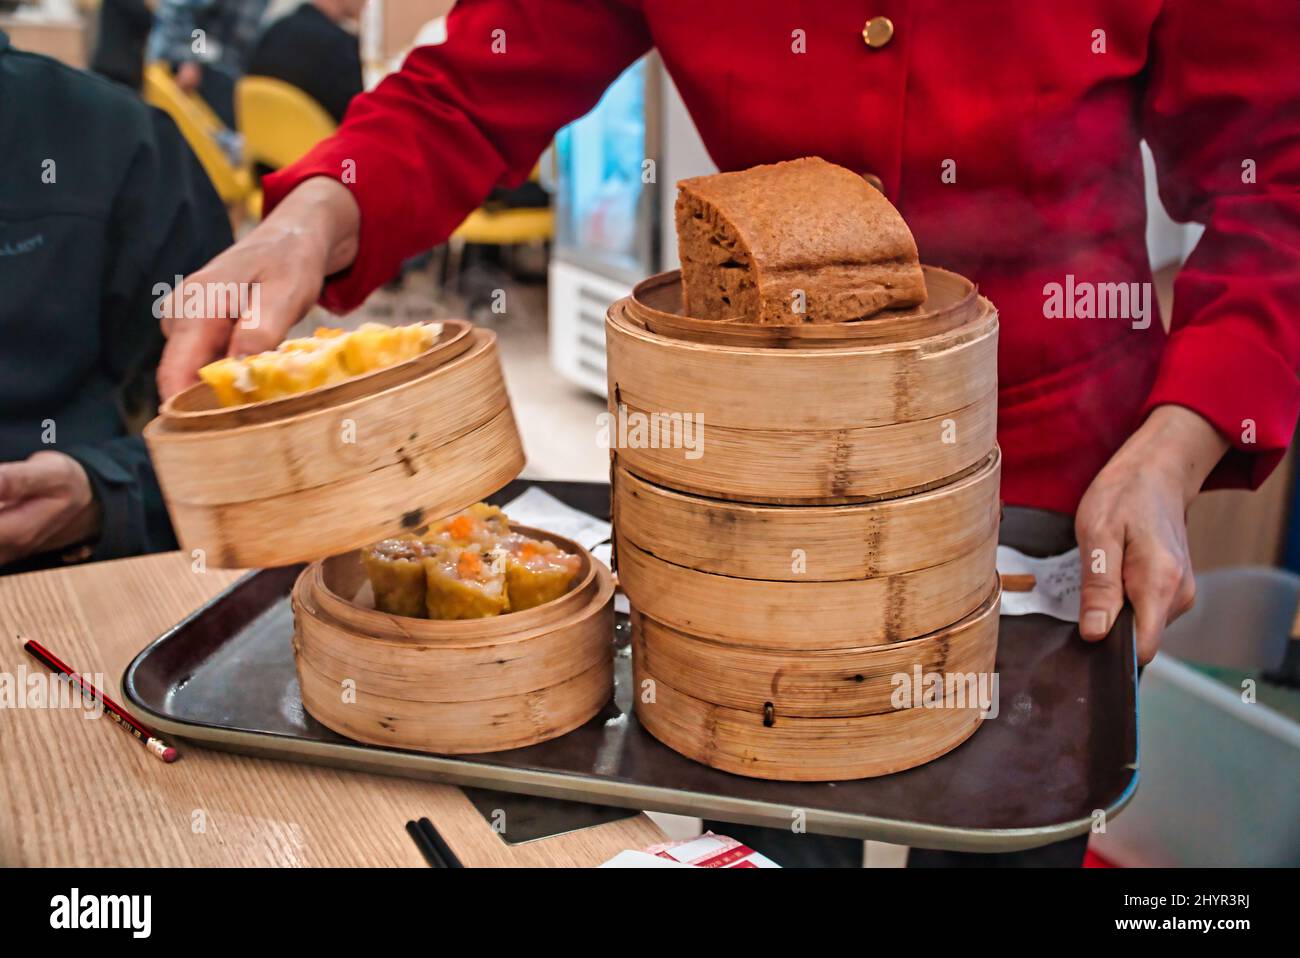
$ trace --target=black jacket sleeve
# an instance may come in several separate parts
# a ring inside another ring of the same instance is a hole
[[[108,226],[106,270],[101,313],[103,328],[101,363],[116,382],[151,382],[164,339],[153,307],[165,285],[169,290],[177,278],[196,270],[232,242],[228,215],[198,162],[170,119],[158,110],[147,107],[150,115],[117,192]],[[103,528],[92,558],[106,559],[174,548],[175,541],[157,482],[141,437],[124,436],[65,450],[85,468],[103,512]]]

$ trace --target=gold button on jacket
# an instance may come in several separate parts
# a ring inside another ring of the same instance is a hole
[[[878,16],[867,21],[863,29],[862,34],[865,44],[874,49],[880,48],[888,44],[894,35],[894,25],[888,17]]]

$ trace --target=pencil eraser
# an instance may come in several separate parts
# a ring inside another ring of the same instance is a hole
[[[173,747],[168,746],[163,750],[162,755],[164,762],[170,763],[175,761],[178,757],[177,750]]]

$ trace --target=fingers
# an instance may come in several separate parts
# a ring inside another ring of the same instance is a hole
[[[240,320],[233,329],[228,351],[231,356],[245,356],[275,348],[285,337],[294,324],[310,310],[319,294],[319,289],[305,292],[296,286],[283,290],[279,287],[263,286],[240,316]]]
[[[165,400],[198,381],[197,371],[202,366],[224,355],[229,341],[231,325],[226,319],[181,319],[173,322],[157,371],[157,381],[160,398]]]
[[[309,234],[287,229],[265,229],[266,223],[183,281],[161,305],[163,331],[169,336],[157,374],[160,397],[165,400],[197,382],[199,367],[227,355],[242,356],[275,348],[298,320],[309,311],[319,294],[324,279],[322,250]]]
[[[28,461],[0,463],[0,505],[13,506],[25,500],[41,494],[49,487],[51,477],[48,470],[44,469],[39,461]]]
[[[27,499],[0,510],[0,566],[24,557],[36,551],[48,518],[49,503],[41,497]]]
[[[1180,585],[1175,595],[1173,605],[1168,620],[1168,624],[1173,622],[1194,607],[1196,595],[1195,577],[1189,561],[1185,567]]]
[[[1079,629],[1082,637],[1089,641],[1098,641],[1108,634],[1122,606],[1124,599],[1123,569],[1124,565],[1123,529],[1093,518],[1081,510],[1075,526],[1079,543],[1082,568]]]
[[[39,551],[51,526],[57,521],[60,510],[58,498],[50,493],[57,488],[59,477],[56,471],[38,459],[0,464],[0,503],[5,503],[0,510],[0,566]]]
[[[1139,662],[1145,664],[1155,656],[1166,625],[1191,607],[1195,591],[1194,580],[1185,555],[1180,555],[1162,545],[1143,543],[1143,547],[1131,549],[1125,561],[1124,578],[1126,588],[1134,609],[1137,652]]]

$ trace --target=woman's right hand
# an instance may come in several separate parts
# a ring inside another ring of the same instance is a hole
[[[225,355],[241,356],[274,348],[318,300],[325,277],[348,266],[356,256],[361,211],[347,188],[332,179],[318,177],[306,181],[291,192],[261,224],[198,271],[186,277],[164,306],[162,324],[167,341],[157,373],[159,395],[164,400],[197,382],[198,368]]]

